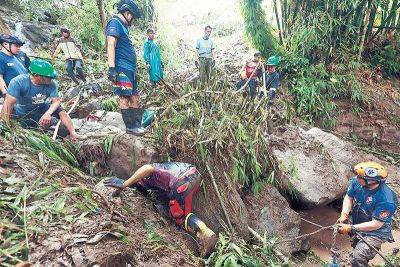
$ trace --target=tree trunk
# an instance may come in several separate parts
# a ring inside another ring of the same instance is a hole
[[[361,34],[361,38],[359,46],[358,59],[359,63],[361,61],[362,53],[364,49],[364,47],[365,39],[369,23],[369,19],[371,14],[372,6],[372,1],[369,1],[369,5],[368,6],[367,11],[364,18],[364,23],[363,28]]]
[[[106,17],[105,13],[103,0],[97,0],[97,3],[99,11],[99,15],[102,27],[105,28],[106,26]]]

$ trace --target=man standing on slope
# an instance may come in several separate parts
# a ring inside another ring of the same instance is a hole
[[[86,81],[85,76],[83,72],[83,58],[80,46],[76,42],[71,36],[70,30],[65,26],[60,29],[62,36],[57,42],[56,48],[52,56],[52,63],[55,64],[55,58],[62,49],[65,56],[65,60],[67,72],[69,77],[74,81],[76,85],[79,85],[79,82],[75,74],[75,67],[77,72],[77,76],[85,83]]]
[[[198,61],[195,61],[196,66],[199,70],[201,86],[208,85],[212,74],[212,70],[215,65],[214,55],[214,51],[216,47],[214,42],[210,37],[212,30],[212,26],[206,26],[205,29],[204,36],[198,39],[196,44],[196,48],[198,56]]]
[[[146,42],[144,43],[144,47],[143,49],[144,53],[143,55],[149,72],[150,80],[152,83],[154,87],[163,79],[163,66],[162,59],[161,59],[159,46],[154,42],[155,34],[154,30],[148,28],[147,32],[148,38]]]
[[[386,242],[393,242],[392,229],[392,218],[396,210],[398,203],[397,197],[395,193],[385,182],[388,174],[385,168],[376,162],[365,162],[357,164],[354,168],[355,176],[351,181],[346,195],[343,202],[343,206],[340,218],[338,219],[339,227],[338,231],[342,234],[350,234],[353,238],[352,247],[354,248],[350,257],[350,262],[352,267],[361,267],[368,266],[368,262],[374,258],[377,253],[370,245],[372,245],[376,250],[380,249],[382,244]],[[365,240],[359,239],[355,233],[360,234]],[[346,224],[351,214],[351,224]]]
[[[117,188],[113,195],[116,196],[127,187],[134,185],[138,185],[146,189],[155,189],[160,195],[160,197],[169,199],[169,208],[170,214],[174,219],[178,225],[182,226],[187,231],[195,235],[198,239],[200,253],[202,257],[206,256],[213,250],[218,239],[215,233],[210,229],[196,215],[192,213],[192,198],[200,188],[201,176],[196,167],[190,164],[178,162],[169,162],[165,163],[157,163],[141,166],[129,179],[125,181],[116,177],[105,180],[104,185]]]
[[[17,37],[12,35],[2,34],[0,37],[0,42],[1,46],[0,55],[0,96],[5,96],[7,92],[7,89],[11,80],[21,74],[27,74],[28,72],[24,65],[16,56],[21,52],[20,49],[24,42]]]
[[[129,27],[133,22],[141,17],[141,12],[133,0],[121,0],[117,5],[118,14],[113,16],[106,26],[105,33],[107,37],[108,75],[109,80],[113,83],[113,92],[120,97],[120,105],[122,116],[127,132],[136,135],[142,135],[146,132],[141,126],[141,121],[143,113],[143,109],[139,107],[140,101],[136,74],[137,62],[136,52],[129,36]]]

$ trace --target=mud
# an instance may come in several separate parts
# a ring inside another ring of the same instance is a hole
[[[328,262],[332,260],[330,253],[330,249],[332,244],[332,230],[326,230],[314,235],[309,238],[310,246],[310,250],[322,260]],[[329,206],[324,206],[300,213],[303,218],[324,226],[328,226],[334,224],[337,219],[340,215],[340,212],[334,208]],[[337,245],[339,249],[340,259],[340,263],[348,265],[348,256],[351,252],[350,238],[342,235],[337,235]],[[384,255],[390,254],[394,248],[400,249],[400,230],[394,230],[393,234],[395,241],[394,243],[387,243],[383,244],[381,251]],[[318,227],[312,225],[306,222],[302,221],[301,226],[301,234],[309,233],[318,230]],[[379,265],[384,264],[383,259],[378,255],[369,263],[372,265]],[[314,266],[320,266],[319,264]]]

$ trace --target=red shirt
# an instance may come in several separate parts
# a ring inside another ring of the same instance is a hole
[[[145,187],[149,187],[158,189],[170,195],[172,189],[174,185],[186,175],[192,173],[192,169],[197,170],[194,166],[190,164],[177,162],[169,162],[167,163],[156,163],[152,165],[155,169],[152,175],[149,177],[140,181],[139,184]]]
[[[246,77],[248,78],[253,77],[251,78],[256,79],[257,77],[257,72],[256,70],[259,66],[259,62],[257,62],[253,60],[246,63]],[[254,73],[252,72],[254,71]],[[253,76],[252,74],[253,73]]]

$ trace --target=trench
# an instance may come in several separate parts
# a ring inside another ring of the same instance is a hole
[[[324,226],[328,226],[334,224],[337,219],[340,215],[340,212],[334,206],[322,206],[309,210],[300,212],[301,217],[321,225]],[[322,260],[326,262],[331,262],[332,259],[330,254],[330,250],[332,242],[332,230],[326,230],[309,237],[310,251],[311,251]],[[339,252],[341,263],[348,258],[352,249],[350,243],[350,237],[338,234],[336,242]],[[393,249],[399,249],[400,247],[398,240],[400,240],[400,229],[396,229],[392,231],[394,239],[398,241],[391,243],[387,242],[382,245],[381,251],[384,255],[388,255],[392,253]],[[302,221],[300,230],[302,235],[308,233],[318,230],[319,228],[304,221]],[[377,254],[374,259],[369,263],[372,265],[384,265],[384,260]]]

